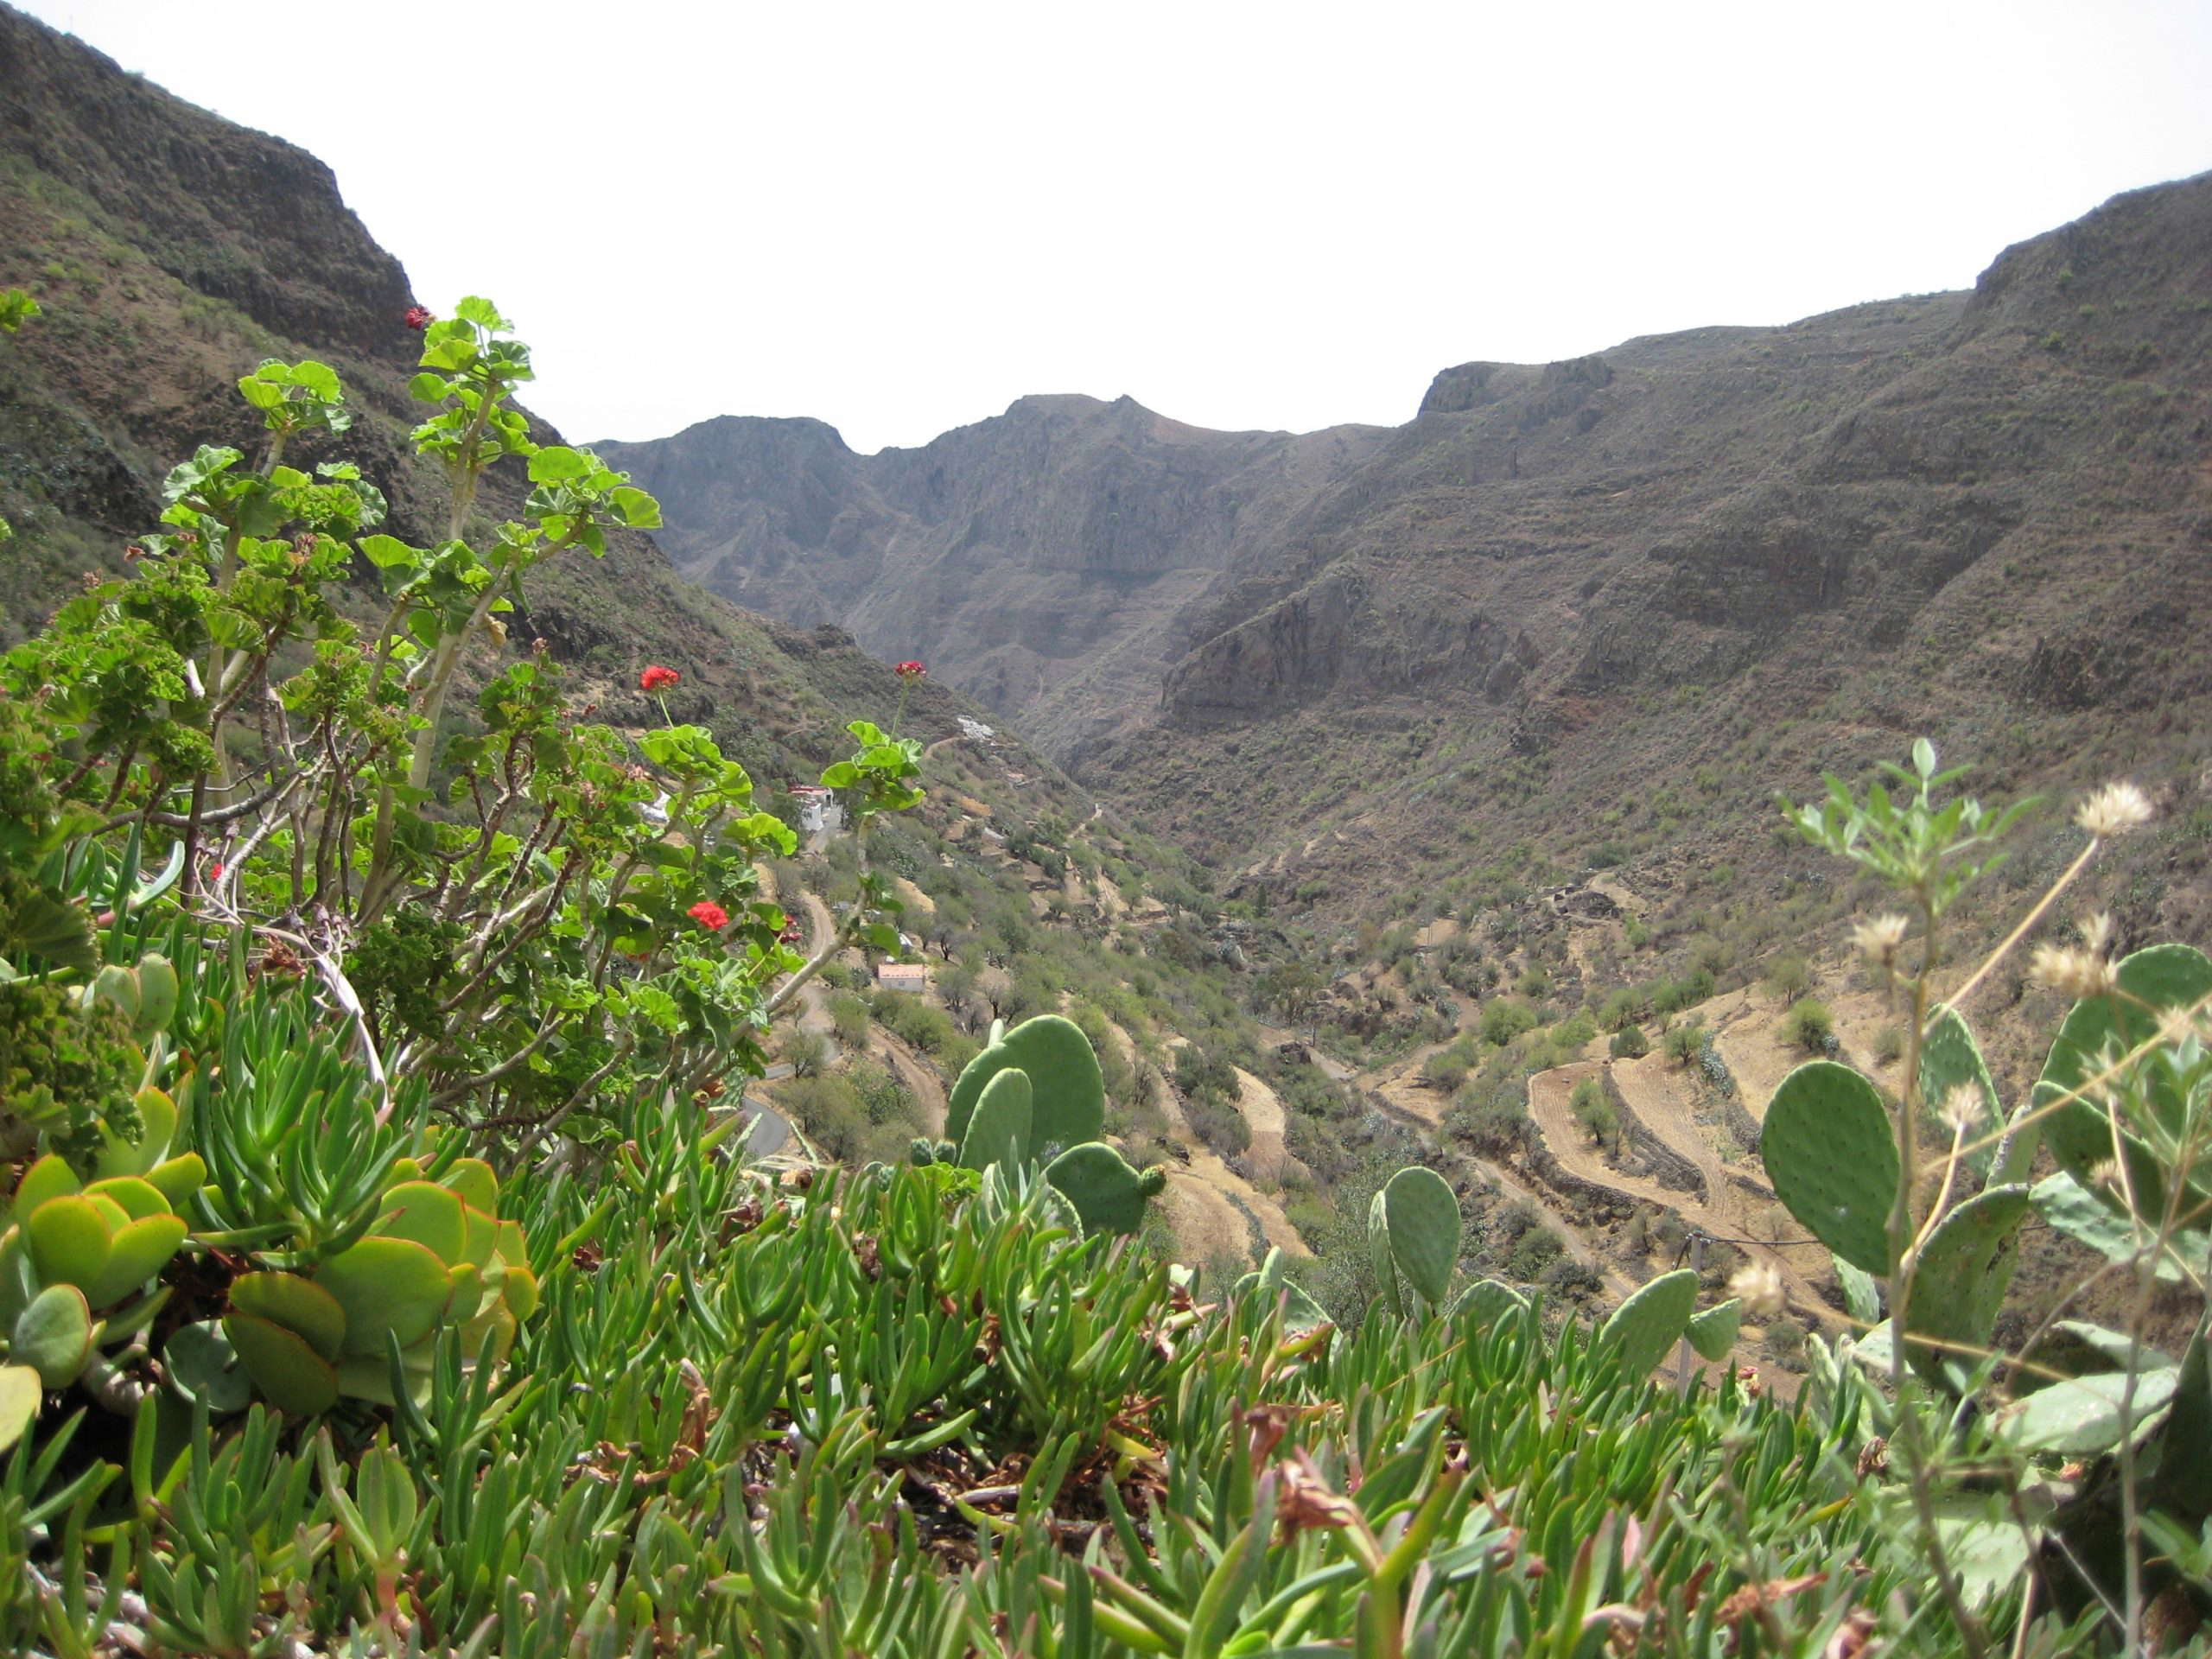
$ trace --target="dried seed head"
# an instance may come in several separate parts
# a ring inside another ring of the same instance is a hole
[[[1970,1131],[1982,1116],[1984,1103],[1980,1090],[1973,1083],[1960,1083],[1953,1086],[1946,1094],[1940,1105],[1939,1116],[1956,1134],[1962,1135]]]
[[[2134,784],[2124,780],[2108,784],[2086,798],[2076,810],[2075,823],[2088,836],[2101,840],[2124,835],[2150,820],[2154,811],[2148,797]]]
[[[2029,978],[2037,985],[2081,999],[2105,994],[2113,988],[2114,976],[2110,963],[2096,952],[2077,947],[2045,944],[2037,947],[2030,963]]]
[[[1762,1322],[1781,1316],[1786,1306],[1786,1293],[1778,1272],[1770,1262],[1754,1262],[1738,1269],[1729,1281],[1730,1293],[1741,1301],[1745,1315]]]
[[[1853,931],[1854,944],[1863,957],[1872,964],[1886,969],[1893,967],[1899,950],[1904,942],[1910,922],[1904,915],[1887,913],[1854,925]]]
[[[2101,912],[2082,919],[2079,930],[2083,945],[2088,950],[2100,955],[2107,955],[2114,932],[2114,923],[2109,912]]]

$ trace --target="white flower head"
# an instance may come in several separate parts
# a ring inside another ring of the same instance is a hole
[[[2114,921],[2108,912],[2101,912],[2082,919],[2079,930],[2084,947],[2100,956],[2107,954],[2114,932]]]
[[[1984,1103],[1981,1090],[1970,1081],[1955,1084],[1946,1094],[1939,1105],[1939,1115],[1942,1121],[1957,1134],[1962,1135],[1970,1131],[1983,1115]]]
[[[1739,1300],[1746,1316],[1764,1323],[1782,1315],[1787,1305],[1786,1292],[1778,1272],[1771,1263],[1759,1261],[1750,1262],[1732,1274],[1728,1284],[1731,1294]]]
[[[1908,918],[1900,914],[1886,913],[1853,926],[1853,943],[1862,956],[1873,965],[1885,969],[1892,967],[1909,927]]]
[[[2144,791],[2132,782],[2123,780],[2108,784],[2085,798],[2075,812],[2076,825],[2093,838],[2102,840],[2121,836],[2149,821],[2153,815],[2152,804]]]
[[[2081,948],[2045,944],[2036,948],[2031,961],[2028,977],[2037,985],[2081,999],[2106,994],[2113,988],[2115,982],[2112,963],[2096,952]]]

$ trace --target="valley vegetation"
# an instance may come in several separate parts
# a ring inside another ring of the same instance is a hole
[[[423,329],[415,447],[448,480],[446,535],[420,546],[388,533],[376,482],[334,454],[351,414],[338,376],[315,360],[264,362],[238,388],[264,430],[256,452],[205,445],[168,474],[161,524],[5,658],[0,730],[0,1053],[17,1175],[0,1251],[4,1628],[39,1653],[1239,1652],[2135,1650],[2189,1640],[2209,1586],[2204,1176],[2212,965],[2183,944],[2119,951],[2106,923],[2035,957],[2055,1006],[2034,1087],[2000,1090],[1962,1012],[2152,804],[2123,785],[2082,806],[2069,859],[1979,962],[1962,928],[2031,808],[1980,805],[1926,744],[1864,791],[1837,782],[1791,824],[1878,892],[1852,944],[1900,1033],[1866,1072],[1851,1066],[1807,959],[1751,963],[1693,938],[1672,969],[1562,1009],[1554,987],[1584,893],[1496,897],[1484,939],[1455,921],[1420,944],[1371,940],[1350,978],[1168,852],[1093,815],[1012,817],[1011,772],[973,737],[932,792],[922,741],[899,734],[917,671],[820,775],[845,822],[812,855],[707,728],[669,715],[683,670],[643,664],[633,722],[591,721],[550,652],[503,637],[537,565],[588,559],[657,504],[588,452],[533,439],[510,403],[530,359],[493,307],[473,299]],[[1646,1185],[1715,1216],[1750,1172],[1687,1147],[1634,1067],[1669,1070],[1754,1118],[1763,1192],[1821,1258],[1669,1268],[1620,1287],[1500,1197],[1524,1176],[1668,1226]],[[1168,1167],[1205,1151],[1280,1214],[1208,1262],[1179,1261]],[[1749,1103],[1718,1037],[1718,1002],[1758,995],[1806,1058]],[[2015,1341],[1998,1337],[2031,1217],[2093,1256]],[[1738,1357],[1745,1324],[1795,1321],[1790,1390]],[[930,960],[929,995],[870,989],[869,963]],[[773,1156],[741,1154],[766,1105],[798,1129]],[[499,473],[524,475],[512,517],[472,511]]]

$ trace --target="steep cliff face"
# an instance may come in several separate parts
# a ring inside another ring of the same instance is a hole
[[[1317,485],[1374,452],[1383,434],[1352,427],[1311,435],[1211,432],[1168,421],[1133,402],[1066,396],[1023,397],[1001,416],[949,433],[924,448],[858,457],[819,422],[719,418],[653,442],[597,446],[661,497],[671,526],[663,538],[685,574],[741,602],[798,622],[835,621],[883,656],[915,656],[1051,744],[1071,750],[1139,719],[1156,701],[1161,672],[1186,645],[1185,619],[1247,550],[1273,544]]]
[[[356,424],[340,438],[296,445],[289,459],[353,458],[393,500],[395,531],[420,543],[443,533],[443,481],[414,456],[406,435],[423,412],[405,394],[421,345],[402,318],[413,299],[404,272],[345,206],[330,171],[306,152],[187,105],[0,2],[0,287],[24,286],[41,302],[44,316],[0,344],[0,509],[19,533],[0,553],[0,649],[35,629],[84,571],[118,569],[126,540],[155,526],[165,471],[203,442],[258,451],[257,429],[236,396],[236,378],[266,358],[325,359],[345,380]],[[715,724],[766,785],[791,779],[847,742],[840,722],[858,714],[887,719],[900,694],[895,680],[839,632],[794,632],[717,600],[679,579],[650,538],[616,533],[604,561],[561,560],[533,574],[510,636],[515,652],[541,636],[578,674],[582,697],[614,720],[658,718],[635,685],[644,663],[667,663],[684,674],[672,711]],[[908,718],[932,736],[951,730],[961,705],[940,688],[924,688]],[[508,467],[487,479],[484,508],[500,512],[518,504],[520,469]],[[784,486],[805,467],[779,461],[759,476]],[[381,610],[372,573],[361,572],[357,603]],[[818,426],[811,434],[817,453],[843,448]],[[802,499],[798,524],[814,535]]]

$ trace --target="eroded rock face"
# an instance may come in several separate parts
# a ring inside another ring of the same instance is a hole
[[[138,239],[162,268],[197,290],[229,302],[273,332],[361,353],[405,359],[406,342],[385,324],[410,303],[405,274],[345,206],[329,168],[304,150],[211,115],[124,72],[112,60],[0,3],[0,146],[145,233]]]

